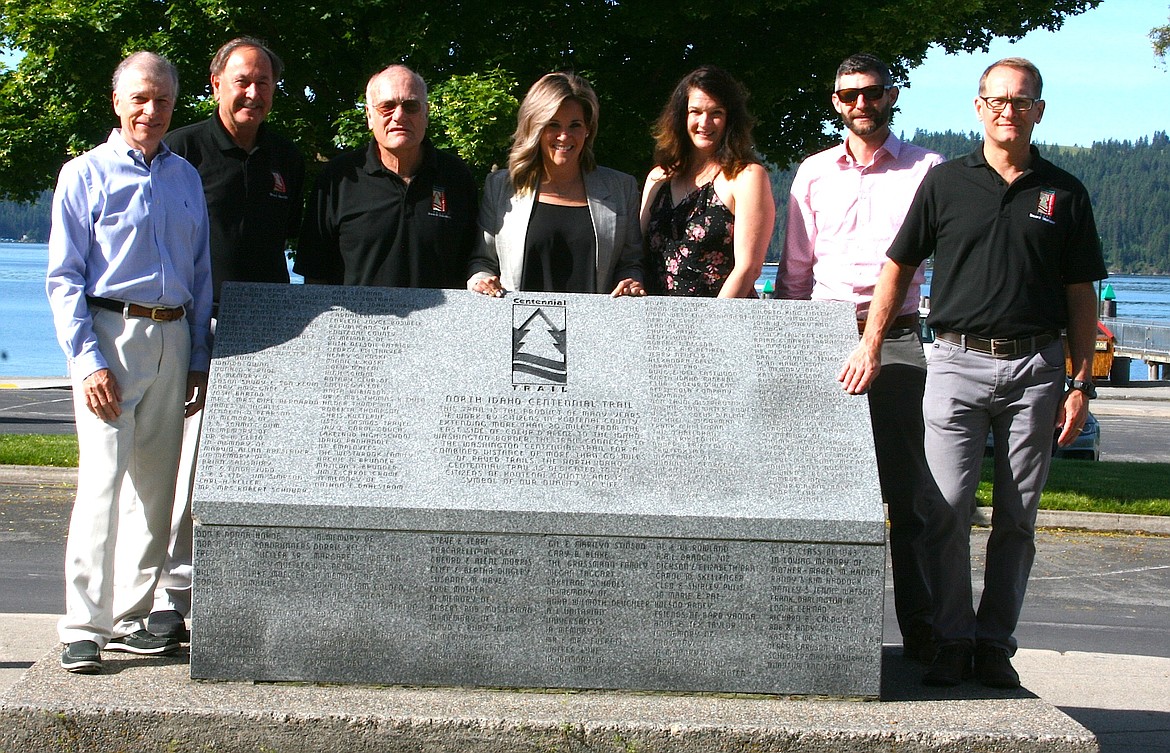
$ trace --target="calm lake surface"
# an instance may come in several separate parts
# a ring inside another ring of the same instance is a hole
[[[56,340],[44,286],[48,250],[46,244],[0,243],[0,377],[62,377],[66,375],[66,360]],[[1170,276],[1114,276],[1109,279],[1117,298],[1118,317],[1162,322],[1170,320]],[[765,267],[757,287],[775,276],[776,266],[770,265]],[[1135,361],[1133,378],[1145,379],[1145,365]]]

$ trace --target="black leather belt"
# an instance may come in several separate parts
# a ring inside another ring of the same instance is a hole
[[[891,323],[886,335],[887,338],[894,336],[900,336],[908,330],[918,328],[919,320],[919,315],[913,313],[898,316]],[[864,334],[866,323],[866,319],[861,319],[857,322],[859,334]],[[901,332],[896,334],[896,330],[901,330]]]
[[[1013,339],[1005,339],[985,338],[954,332],[936,332],[936,339],[997,358],[1007,358],[1034,353],[1058,339],[1059,335],[1051,333],[1044,333],[1037,335]]]
[[[91,296],[87,296],[87,303],[92,306],[120,313],[124,316],[142,317],[161,322],[170,322],[182,319],[185,315],[185,309],[181,307],[170,308],[166,307],[147,307],[132,303],[127,303],[110,299]]]

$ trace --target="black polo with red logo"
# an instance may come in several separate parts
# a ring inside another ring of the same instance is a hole
[[[458,157],[439,151],[424,139],[422,164],[409,182],[383,166],[375,143],[334,158],[323,170],[308,201],[294,271],[308,278],[335,284],[424,288],[465,288],[476,231],[477,189],[469,167]]]
[[[916,194],[906,218],[887,255],[901,264],[916,266],[934,254],[929,323],[936,331],[952,331],[989,338],[1016,338],[1060,331],[1068,324],[1065,285],[1100,280],[1107,276],[1089,196],[1078,179],[1042,158],[1033,146],[1031,167],[1010,185],[986,162],[981,146],[967,157],[942,164],[930,170]]]
[[[305,166],[301,153],[292,142],[261,124],[255,148],[249,153],[235,144],[216,113],[210,119],[178,129],[165,136],[169,148],[193,164],[201,176],[209,212],[211,257],[215,301],[219,299],[220,288],[224,281],[288,283],[289,279],[285,251],[288,239],[295,238],[300,229]]]

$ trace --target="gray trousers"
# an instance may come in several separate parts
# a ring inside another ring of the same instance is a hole
[[[890,529],[889,534],[896,616],[905,642],[926,640],[931,637],[932,606],[922,543],[926,518],[923,487],[927,474],[924,450],[922,407],[927,365],[917,331],[888,338],[883,343],[881,357],[882,367],[868,394],[882,498],[889,510]]]
[[[930,516],[926,540],[935,610],[934,629],[939,645],[984,643],[1016,651],[1015,631],[1035,553],[1034,528],[1040,495],[1050,466],[1056,414],[1063,394],[1064,356],[1060,340],[1033,354],[1001,360],[936,340],[931,351],[923,407],[926,457],[933,482],[926,489]],[[987,546],[983,591],[977,612],[973,609],[970,561],[970,528],[988,430],[993,433],[995,443],[992,529]]]

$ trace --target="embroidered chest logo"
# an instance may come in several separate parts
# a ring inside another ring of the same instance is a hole
[[[1054,190],[1048,189],[1040,190],[1037,206],[1035,212],[1029,215],[1031,218],[1041,220],[1050,224],[1056,224],[1054,219],[1056,195]]]
[[[447,200],[445,192],[445,188],[437,186],[432,189],[432,196],[430,216],[449,217],[448,212]]]
[[[566,306],[553,303],[514,303],[513,310],[512,354],[512,381],[514,390],[564,392],[568,381],[567,356]]]
[[[272,195],[275,197],[286,198],[287,194],[287,185],[281,173],[277,171],[272,171],[273,183]]]

